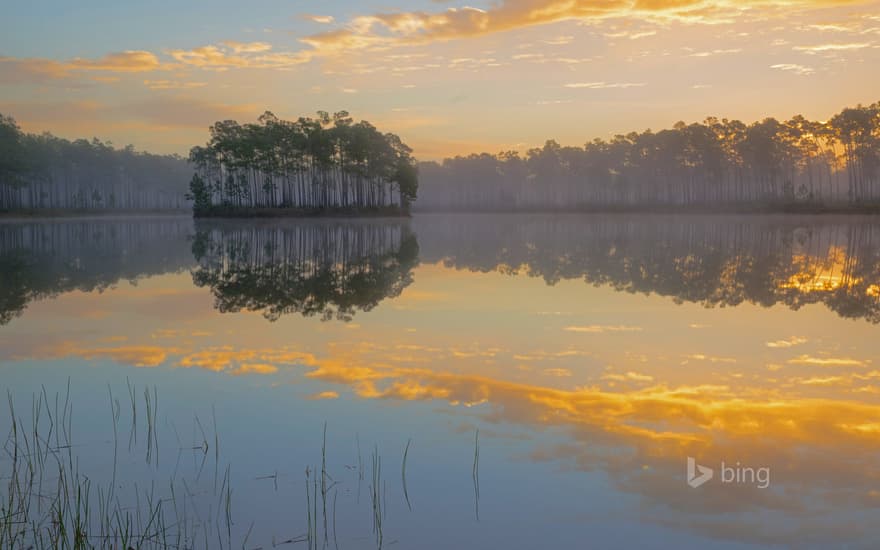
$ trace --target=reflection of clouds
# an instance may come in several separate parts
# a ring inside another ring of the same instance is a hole
[[[339,399],[339,393],[334,391],[324,391],[314,394],[310,395],[308,398],[311,400],[324,400]]]
[[[115,346],[111,347],[98,346],[94,347],[84,347],[75,343],[66,341],[53,346],[32,352],[31,356],[38,359],[49,359],[73,356],[88,360],[109,359],[117,363],[141,367],[155,367],[164,363],[170,354],[180,353],[179,348],[147,345]]]
[[[466,373],[458,374],[430,369],[383,364],[381,359],[350,356],[323,361],[307,374],[308,378],[346,385],[362,398],[414,401],[438,399],[461,405],[485,404],[479,409],[490,421],[566,429],[570,440],[564,444],[534,449],[533,459],[564,462],[578,469],[606,471],[620,489],[642,495],[652,506],[653,521],[735,540],[770,543],[801,539],[805,521],[816,540],[836,540],[835,513],[856,513],[863,507],[880,507],[880,498],[865,491],[880,479],[880,471],[872,458],[880,449],[880,406],[834,399],[783,398],[770,389],[755,389],[749,398],[724,385],[666,386],[661,384],[624,392],[611,392],[592,387],[563,390]],[[770,467],[774,473],[772,489],[763,490],[756,487],[708,485],[694,492],[683,483],[683,457],[690,455],[707,464],[734,463]],[[647,381],[650,376],[629,372],[619,377]],[[825,513],[827,518],[816,522],[812,516]],[[828,460],[843,455],[846,460]]]
[[[231,346],[223,346],[190,353],[180,358],[178,364],[183,367],[197,367],[216,372],[228,372],[232,374],[271,374],[277,372],[277,365],[310,365],[315,363],[315,357],[311,354],[287,348],[273,349],[236,349]]]
[[[273,365],[254,363],[246,363],[241,365],[237,368],[228,372],[234,376],[250,374],[273,374],[278,372],[278,367]]]
[[[695,372],[692,384],[672,384],[661,370],[650,370],[656,359],[629,354],[630,363],[596,372],[593,381],[568,382],[569,375],[591,374],[563,360],[581,361],[591,353],[576,349],[501,349],[477,344],[450,346],[428,340],[389,342],[366,340],[329,342],[324,354],[314,354],[290,347],[241,348],[232,345],[195,348],[191,344],[162,346],[63,344],[46,357],[78,356],[89,359],[109,358],[121,363],[145,366],[167,364],[237,375],[278,374],[284,364],[306,366],[307,379],[337,386],[317,390],[309,399],[339,399],[342,386],[359,398],[407,401],[441,400],[453,406],[472,406],[471,413],[518,431],[524,428],[561,430],[567,435],[561,444],[534,443],[532,460],[553,461],[570,469],[606,472],[618,489],[639,495],[651,510],[647,517],[652,521],[728,539],[750,542],[799,541],[807,519],[827,514],[827,519],[808,525],[816,540],[829,540],[839,514],[880,506],[880,498],[865,490],[880,481],[880,469],[873,459],[880,450],[880,405],[852,400],[854,395],[874,399],[869,390],[880,377],[880,371],[865,372],[864,363],[839,363],[833,377],[802,372],[812,366],[819,371],[827,362],[787,366],[785,372],[797,371],[777,382],[739,377],[725,385],[704,383],[718,378]],[[683,460],[689,455],[710,466],[725,461],[772,468],[772,488],[708,485],[694,492],[683,483]],[[516,361],[527,362],[531,369],[504,369]],[[811,390],[822,390],[822,398],[804,397]],[[487,357],[495,360],[497,367],[485,366]],[[692,354],[710,362],[712,356]],[[189,337],[188,331],[180,331],[179,338]],[[557,382],[569,387],[549,387]]]

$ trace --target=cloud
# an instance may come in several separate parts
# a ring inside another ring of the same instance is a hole
[[[442,11],[416,11],[372,14],[354,17],[342,28],[303,37],[303,42],[322,52],[335,53],[352,49],[386,48],[394,45],[423,43],[481,36],[535,26],[570,20],[596,22],[613,18],[628,18],[650,21],[662,21],[676,20],[694,23],[710,23],[729,22],[738,18],[748,11],[759,12],[761,16],[783,15],[795,8],[816,8],[839,3],[835,0],[749,0],[742,1],[724,0],[610,0],[599,2],[590,2],[566,0],[501,0],[487,9],[472,7],[452,7]]]
[[[255,42],[245,43],[234,41],[224,41],[222,44],[232,49],[234,53],[258,53],[268,51],[272,49],[271,44],[264,42]]]
[[[783,340],[770,341],[765,343],[766,347],[773,348],[788,348],[803,344],[809,341],[805,338],[799,337],[791,337],[791,338]]]
[[[88,347],[69,342],[62,342],[52,347],[36,352],[34,356],[40,358],[79,357],[83,359],[92,360],[108,359],[120,364],[142,367],[155,367],[164,363],[169,355],[180,353],[180,349],[173,347],[167,347],[143,345],[120,346],[114,347]]]
[[[624,374],[608,373],[603,375],[601,378],[605,380],[620,381],[631,381],[647,383],[654,380],[653,376],[630,371]]]
[[[160,96],[153,98],[128,104],[122,110],[131,116],[136,117],[156,126],[167,127],[206,127],[218,120],[251,118],[259,114],[259,108],[253,105],[231,105],[182,96],[174,96],[166,97]]]
[[[315,15],[305,14],[301,18],[320,24],[332,24],[335,20],[334,16],[326,15]]]
[[[28,58],[21,59],[10,57],[0,57],[0,84],[20,84],[24,83],[45,84],[56,80],[68,78],[72,76],[70,67],[60,62],[48,59]]]
[[[545,375],[557,377],[571,377],[572,375],[571,370],[563,368],[547,368],[542,371]]]
[[[717,49],[705,51],[696,52],[688,54],[688,57],[709,57],[718,55],[722,55],[738,53],[742,52],[742,49],[736,48],[732,49]]]
[[[823,44],[810,46],[797,46],[793,48],[794,50],[814,54],[824,52],[845,51],[862,49],[870,47],[872,43],[827,43]]]
[[[635,40],[647,37],[656,35],[658,31],[653,30],[649,31],[623,31],[619,32],[607,33],[604,36],[608,38],[625,38],[631,40]]]
[[[568,332],[585,333],[595,333],[618,332],[639,332],[644,329],[641,327],[635,326],[613,325],[591,325],[587,326],[566,326],[563,330]]]
[[[335,391],[323,391],[309,396],[308,399],[313,400],[320,400],[339,399],[339,393]]]
[[[260,374],[262,375],[278,373],[278,367],[272,365],[256,363],[246,363],[241,365],[236,369],[229,371],[229,373],[235,376],[238,376],[250,374]]]
[[[167,90],[190,89],[198,88],[206,86],[207,82],[187,82],[167,80],[144,80],[143,82],[145,86],[152,90]]]
[[[814,74],[815,70],[813,68],[797,64],[786,63],[784,64],[779,64],[771,65],[770,68],[785,71],[792,72],[800,76],[806,76]]]
[[[567,104],[572,103],[572,100],[539,100],[534,103],[537,105],[545,106],[548,105],[556,105]]]
[[[574,40],[574,36],[558,36],[550,39],[542,40],[541,42],[548,45],[565,45],[570,43]]]
[[[280,69],[289,68],[311,61],[311,54],[305,51],[291,52],[271,52],[272,45],[264,42],[240,43],[227,40],[219,45],[207,45],[188,50],[174,49],[167,52],[176,62],[189,66],[205,69],[222,71],[234,68],[267,69]]]
[[[790,364],[816,365],[819,366],[865,366],[865,361],[849,358],[819,357],[815,357],[807,355],[802,355],[787,361]]]
[[[707,361],[713,363],[735,363],[738,361],[734,358],[722,357],[711,356],[703,354],[690,354],[685,356],[686,360]]]
[[[645,83],[617,83],[595,82],[580,82],[576,83],[569,83],[564,85],[565,88],[580,89],[622,89],[647,86]]]
[[[161,62],[157,56],[151,52],[136,50],[129,50],[121,52],[108,54],[98,59],[76,58],[66,61],[38,58],[26,58],[0,57],[0,83],[6,84],[29,83],[44,84],[52,81],[69,79],[86,72],[138,73],[149,72],[171,68]]]
[[[155,54],[147,51],[129,50],[118,53],[112,53],[95,60],[75,58],[66,64],[72,69],[118,72],[148,72],[160,69],[163,65]]]
[[[228,372],[235,375],[248,374],[271,374],[277,372],[277,365],[311,365],[317,363],[313,355],[286,348],[276,349],[235,349],[225,346],[209,348],[188,354],[180,358],[178,364],[183,367],[196,367],[215,372]]]

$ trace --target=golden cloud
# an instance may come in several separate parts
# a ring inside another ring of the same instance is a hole
[[[563,330],[567,332],[584,333],[593,333],[622,332],[641,332],[644,328],[636,326],[614,325],[589,325],[587,326],[566,326]]]
[[[740,16],[747,11],[762,11],[762,15],[790,13],[792,9],[807,9],[854,3],[866,3],[867,0],[622,0],[587,1],[583,0],[503,0],[486,10],[472,7],[450,8],[440,12],[415,11],[411,12],[383,13],[355,17],[342,28],[316,34],[303,38],[303,42],[321,52],[332,53],[354,49],[382,49],[392,45],[413,44],[480,36],[534,26],[570,20],[595,21],[612,18],[631,18],[645,20],[677,20],[699,23],[727,22]],[[651,35],[643,33],[638,37]]]
[[[782,340],[770,341],[765,343],[766,346],[770,348],[788,348],[803,344],[807,342],[807,338],[797,337],[791,337],[791,338]]]
[[[177,348],[156,346],[140,345],[109,347],[86,347],[70,342],[62,342],[53,347],[35,352],[34,356],[38,358],[78,357],[88,360],[108,359],[117,363],[139,367],[155,367],[165,363],[169,355],[182,352]]]
[[[846,357],[815,357],[807,355],[802,355],[788,360],[788,364],[816,365],[817,366],[841,366],[845,367],[850,366],[860,367],[865,365],[864,361]]]
[[[156,55],[150,52],[137,50],[128,50],[123,52],[111,53],[97,59],[75,58],[68,61],[61,61],[39,58],[24,58],[0,57],[0,83],[43,83],[53,80],[67,79],[75,76],[80,72],[92,71],[120,73],[136,73],[156,71],[171,68],[160,61]]]
[[[231,41],[227,41],[217,45],[208,45],[188,50],[173,49],[166,52],[176,61],[184,65],[205,69],[224,71],[232,68],[277,69],[288,68],[308,62],[311,58],[311,53],[306,51],[294,52],[270,52],[272,46],[264,42],[243,43]]]
[[[234,41],[224,41],[222,44],[232,49],[236,53],[256,53],[268,51],[272,49],[271,44],[264,42],[255,42],[245,43]]]
[[[112,53],[95,60],[75,58],[66,64],[73,69],[117,72],[145,72],[154,71],[164,67],[156,55],[147,51],[129,50],[118,53]]]

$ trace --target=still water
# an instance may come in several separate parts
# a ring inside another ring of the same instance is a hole
[[[436,215],[400,220],[348,220],[197,222],[185,218],[99,219],[0,223],[0,387],[23,418],[44,405],[69,432],[71,443],[54,448],[96,487],[112,487],[119,507],[136,515],[162,501],[186,547],[471,548],[609,548],[872,547],[880,537],[880,223],[862,218]],[[11,456],[9,438],[0,457],[0,496],[6,499]],[[12,420],[3,408],[0,436],[10,432]]]

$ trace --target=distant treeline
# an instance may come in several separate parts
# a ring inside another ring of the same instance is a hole
[[[91,141],[80,139],[71,141],[46,133],[39,135],[23,133],[13,118],[0,114],[0,210],[23,209],[171,209],[186,208],[185,190],[191,171],[186,160],[176,155],[157,155],[135,151],[132,146],[118,149],[95,138]]]
[[[666,206],[733,205],[746,206],[808,204],[821,205],[854,205],[880,202],[880,103],[845,109],[826,122],[810,121],[799,115],[783,122],[771,117],[749,125],[737,120],[708,118],[702,123],[677,123],[672,129],[617,135],[608,142],[598,138],[581,147],[564,147],[551,140],[541,148],[531,149],[523,156],[513,150],[495,155],[484,153],[419,164],[422,183],[417,209],[568,209],[634,206]]]
[[[189,157],[197,171],[190,184],[190,193],[196,214],[207,213],[218,207],[227,210],[237,208],[359,209],[395,206],[405,209],[416,197],[418,182],[416,166],[409,147],[392,133],[383,134],[367,121],[355,123],[344,110],[330,115],[320,110],[316,119],[302,117],[295,121],[285,121],[266,111],[257,123],[240,124],[230,120],[218,122],[210,127],[210,141],[203,147],[193,147]]]

